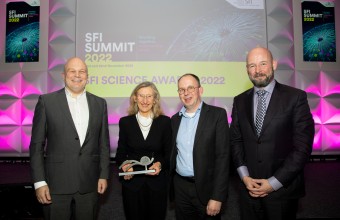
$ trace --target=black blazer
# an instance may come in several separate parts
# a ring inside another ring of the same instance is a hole
[[[69,194],[77,192],[84,193],[97,191],[98,182],[98,178],[109,179],[109,170],[110,154],[107,108],[106,101],[86,91],[86,95],[89,108],[89,123],[84,143],[81,147],[78,135],[68,105],[64,88],[60,90],[49,94],[40,96],[36,106],[33,121],[32,134],[30,146],[30,159],[32,172],[33,182],[46,181],[52,194]],[[44,150],[45,144],[47,148]]]
[[[157,190],[166,189],[167,183],[168,169],[169,165],[165,158],[169,153],[171,141],[171,130],[170,117],[163,115],[161,115],[153,120],[149,133],[145,141],[141,130],[139,126],[135,115],[129,115],[121,118],[119,122],[119,135],[118,146],[116,154],[116,160],[118,167],[126,160],[135,160],[140,161],[140,157],[147,156],[151,159],[153,157],[155,162],[159,161],[162,165],[162,169],[159,175],[155,176],[140,174],[135,175],[131,180],[126,181],[121,176],[120,180],[123,185],[133,190],[138,190],[146,183],[151,188]],[[144,166],[135,165],[137,166],[133,166],[134,171],[141,170],[145,170]]]
[[[303,169],[305,164],[308,160],[311,153],[314,135],[314,122],[308,105],[306,93],[304,91],[287,86],[276,82],[265,117],[261,133],[258,139],[255,129],[253,111],[253,88],[235,97],[232,112],[231,135],[231,144],[233,160],[236,168],[243,165],[247,167],[251,178],[268,178],[274,176],[284,187],[268,195],[280,198],[299,198],[305,194],[304,185]]]
[[[230,156],[229,139],[229,129],[226,110],[224,109],[203,103],[195,136],[193,151],[193,156],[195,183],[197,190],[198,196],[201,202],[206,205],[210,199],[211,199],[223,202],[227,199],[229,176],[229,160]],[[177,113],[172,118],[172,127],[173,131],[172,142],[172,149],[170,161],[170,166],[172,177],[175,173],[177,152],[176,141],[177,135],[182,117]]]

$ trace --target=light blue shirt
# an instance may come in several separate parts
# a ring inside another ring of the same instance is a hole
[[[186,113],[186,108],[184,107],[180,110],[179,115],[182,117],[177,136],[176,143],[177,150],[176,165],[176,171],[179,175],[183,176],[192,177],[194,176],[193,161],[193,149],[195,137],[196,132],[199,119],[202,106],[202,101],[199,107],[193,115]]]
[[[265,99],[266,97],[266,109],[268,108],[269,104],[276,82],[274,79],[271,83],[264,88],[262,89],[266,90]],[[259,88],[255,87],[254,86],[253,105],[253,110],[254,108],[253,115],[254,122],[255,124],[256,112],[258,100],[258,96],[256,92],[260,90]],[[268,179],[269,183],[275,191],[279,189],[284,186],[273,176],[269,178]],[[241,166],[237,168],[238,173],[241,179],[246,176],[249,176],[249,172],[247,166]]]

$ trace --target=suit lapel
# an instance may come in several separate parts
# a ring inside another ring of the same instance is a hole
[[[179,126],[181,121],[181,117],[179,115],[179,113],[174,114],[171,119],[172,135],[172,146],[170,156],[170,170],[174,170],[176,166],[176,162],[177,150],[176,141],[179,128]]]
[[[271,96],[267,110],[265,116],[260,136],[261,136],[270,123],[273,117],[276,113],[278,111],[277,109],[279,105],[280,95],[279,90],[279,84],[277,81],[274,89],[273,92],[273,93]]]
[[[61,111],[63,112],[66,117],[66,118],[70,123],[75,131],[77,132],[76,129],[75,125],[72,118],[70,110],[68,104],[66,96],[65,89],[61,89],[63,90],[59,90],[58,95],[59,93],[58,98],[59,99],[58,101],[60,104]]]
[[[95,108],[95,104],[94,101],[93,96],[92,96],[87,92],[86,91],[86,96],[89,112],[89,116],[88,125],[85,138],[83,145],[84,147],[89,138],[91,126],[93,123],[94,125],[93,120],[96,120],[94,112]]]
[[[246,116],[248,119],[248,121],[252,128],[254,134],[256,135],[256,132],[254,120],[254,101],[254,89],[250,89],[248,93],[246,99],[245,106],[244,106],[246,114]],[[242,109],[238,110],[241,111],[242,111]]]
[[[176,143],[176,140],[180,124],[181,120],[181,115],[180,117],[178,112],[173,118],[173,133],[174,131],[173,137],[174,141],[173,139],[173,143]]]
[[[204,130],[207,119],[207,114],[209,110],[209,106],[207,105],[203,102],[197,127],[195,136],[194,145],[194,149],[197,144],[199,140],[199,138],[203,135],[202,133]]]

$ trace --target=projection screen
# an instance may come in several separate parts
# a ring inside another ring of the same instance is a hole
[[[76,54],[86,60],[89,70],[88,90],[102,97],[129,97],[134,87],[142,81],[151,81],[155,83],[159,90],[162,97],[177,97],[177,78],[185,73],[194,73],[200,77],[204,92],[204,97],[233,97],[251,86],[245,71],[245,58],[248,51],[257,45],[266,45],[266,26],[264,5],[263,1],[216,0],[212,1],[202,0],[176,0],[172,1],[158,0],[117,0],[85,1],[77,1],[76,30]]]

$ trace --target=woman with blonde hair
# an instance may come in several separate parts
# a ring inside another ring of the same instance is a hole
[[[116,161],[120,168],[120,172],[128,172],[145,170],[144,166],[137,165],[131,166],[133,161],[139,162],[144,155],[154,161],[146,168],[155,171],[150,173],[130,175],[130,174],[121,177],[123,202],[125,214],[127,220],[148,219],[156,219],[158,220],[165,219],[167,206],[167,176],[168,162],[164,159],[168,157],[171,146],[171,125],[170,118],[164,115],[160,103],[160,95],[155,85],[151,82],[143,82],[135,87],[130,97],[130,105],[128,109],[128,116],[122,117],[119,122],[119,135],[118,146],[116,154]]]

